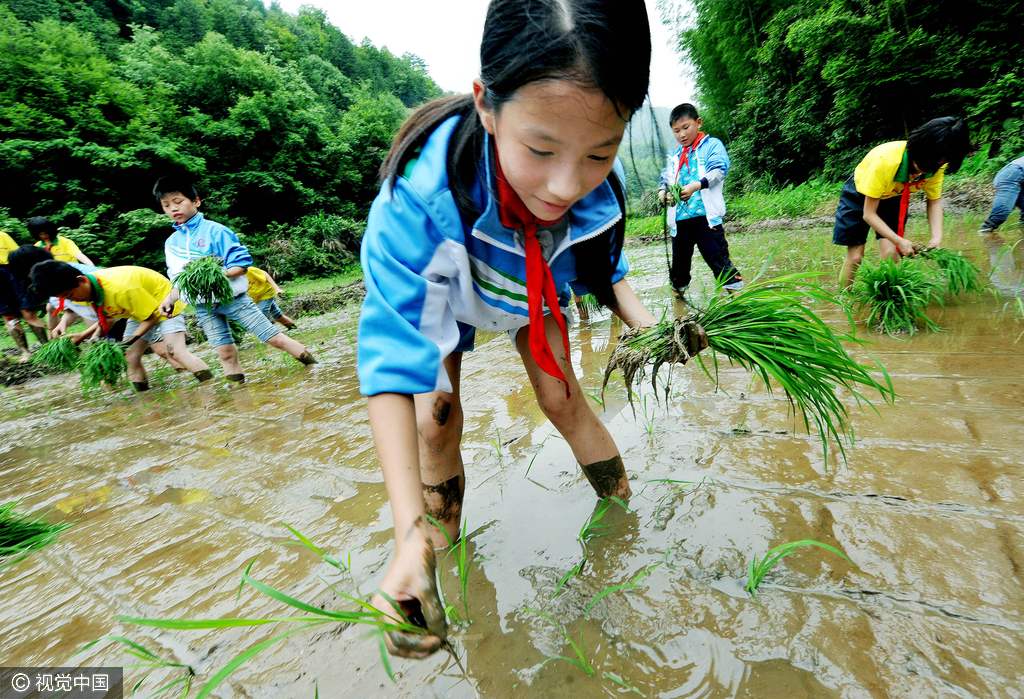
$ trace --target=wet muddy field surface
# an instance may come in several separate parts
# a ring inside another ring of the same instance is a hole
[[[443,651],[424,661],[393,660],[394,684],[382,664],[377,639],[364,628],[324,625],[295,634],[245,664],[213,693],[221,697],[443,697],[844,697],[1024,697],[1024,339],[1005,298],[961,298],[933,315],[947,331],[898,340],[860,330],[878,342],[869,349],[887,368],[900,395],[895,405],[861,412],[849,401],[858,440],[846,463],[793,423],[783,396],[771,396],[744,371],[723,366],[719,388],[695,366],[674,369],[670,401],[658,403],[648,384],[633,413],[617,375],[599,406],[634,480],[629,513],[614,505],[601,521],[605,535],[583,544],[577,538],[597,504],[567,445],[541,415],[519,360],[504,335],[481,334],[463,365],[469,571],[465,603],[452,557],[441,565],[446,598],[466,621],[451,628],[461,666]],[[115,644],[101,644],[72,659],[73,652],[108,633],[127,636],[168,660],[196,667],[204,681],[240,653],[295,625],[203,631],[165,631],[119,623],[117,615],[184,619],[286,616],[295,612],[247,587],[236,602],[240,576],[254,560],[252,576],[315,606],[352,608],[329,589],[365,596],[377,586],[391,553],[391,517],[355,375],[356,307],[302,320],[298,338],[316,348],[321,364],[305,369],[268,348],[245,345],[248,387],[196,386],[152,363],[154,391],[84,400],[73,376],[47,377],[5,390],[0,412],[5,428],[0,453],[3,502],[24,497],[22,508],[75,524],[57,543],[0,572],[0,629],[3,665],[125,665],[134,660]],[[571,330],[574,366],[586,391],[598,397],[609,344],[622,328],[604,316]],[[819,548],[801,548],[773,568],[753,600],[743,589],[749,560],[782,543],[807,538],[839,547],[855,565]],[[629,249],[635,284],[652,305],[673,306],[663,287],[664,251],[657,245]],[[344,574],[301,546],[281,522],[288,523],[352,568]],[[139,692],[140,697],[183,674],[179,669],[158,668]],[[577,658],[562,629],[584,649],[594,675],[556,656]],[[985,247],[971,242],[971,258],[986,270],[991,263]],[[594,599],[604,590],[638,578],[639,585]],[[585,558],[582,571],[559,584]]]

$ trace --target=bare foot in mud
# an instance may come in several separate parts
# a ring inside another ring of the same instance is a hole
[[[631,495],[631,491],[621,455],[617,455],[611,459],[580,466],[599,498],[616,497],[627,500]]]
[[[24,364],[29,362],[33,359],[31,353],[27,352],[22,352],[21,356],[18,361],[19,364]]]
[[[424,633],[418,633],[394,630],[385,633],[384,637],[389,653],[396,656],[419,659],[424,658],[440,649],[447,637],[447,629],[444,611],[436,587],[434,550],[424,527],[418,527],[409,539],[397,548],[379,589],[391,598],[401,609],[401,615],[382,594],[376,594],[370,603],[400,624],[406,621],[400,617],[404,614],[409,623],[424,629]]]

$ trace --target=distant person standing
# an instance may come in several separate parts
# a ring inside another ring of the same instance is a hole
[[[661,175],[660,202],[669,207],[667,217],[672,237],[672,262],[670,270],[670,283],[680,297],[684,294],[691,280],[691,264],[695,244],[717,281],[722,281],[727,290],[734,292],[744,287],[742,277],[731,261],[723,224],[725,205],[723,193],[724,181],[730,166],[730,160],[723,143],[701,131],[702,121],[695,106],[686,102],[675,107],[670,114],[670,127],[680,147],[668,154],[666,167]]]
[[[165,241],[165,255],[170,279],[174,284],[190,260],[206,256],[213,256],[221,260],[225,276],[229,279],[234,299],[226,305],[213,299],[185,298],[180,289],[172,287],[158,308],[165,316],[170,316],[179,298],[194,305],[196,315],[210,343],[216,351],[227,380],[243,384],[245,379],[234,340],[228,324],[229,317],[239,323],[261,341],[286,352],[305,365],[316,364],[315,360],[302,344],[282,333],[263,315],[247,293],[249,285],[246,271],[253,263],[250,253],[231,229],[205,218],[199,210],[201,201],[192,183],[186,180],[172,177],[162,177],[154,185],[153,194],[165,213],[173,222],[174,233]]]
[[[47,218],[42,216],[35,216],[28,221],[29,233],[38,240],[35,245],[49,251],[55,260],[70,263],[76,262],[87,265],[94,266],[92,261],[81,252],[74,241],[58,234],[56,225]]]
[[[1024,157],[1020,157],[1003,167],[997,174],[994,180],[995,194],[990,214],[979,230],[979,234],[983,235],[995,232],[1007,219],[1015,206],[1024,213]]]

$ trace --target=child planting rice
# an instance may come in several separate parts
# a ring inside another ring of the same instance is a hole
[[[249,283],[245,272],[254,262],[249,252],[231,229],[207,219],[199,211],[201,201],[192,183],[182,179],[163,177],[158,180],[153,189],[153,194],[167,216],[174,221],[174,232],[165,242],[165,253],[169,275],[175,286],[160,304],[161,311],[167,314],[179,298],[194,305],[197,316],[210,343],[216,350],[226,377],[229,381],[243,383],[245,378],[228,320],[233,319],[263,342],[286,352],[304,364],[315,364],[315,360],[303,345],[279,331],[260,311],[247,293]],[[218,261],[219,271],[208,261],[192,268],[191,261],[202,258]],[[211,272],[223,275],[228,283],[227,287],[211,276]]]
[[[650,35],[645,4],[639,0],[493,0],[489,6],[480,53],[482,69],[471,94],[447,98],[424,105],[402,126],[382,167],[383,186],[371,209],[361,255],[367,291],[359,326],[358,370],[362,393],[367,394],[370,423],[394,518],[396,549],[373,605],[399,620],[391,601],[427,630],[425,634],[387,633],[390,652],[419,658],[438,650],[446,636],[445,615],[436,591],[434,549],[459,536],[465,475],[460,447],[463,422],[460,386],[462,354],[473,348],[474,328],[509,331],[544,413],[564,436],[598,497],[629,497],[631,488],[622,458],[608,430],[589,407],[571,366],[565,317],[570,303],[569,283],[593,295],[632,328],[656,322],[625,280],[623,171],[615,156],[629,118],[644,102],[649,77]],[[428,515],[446,531],[430,527]]]
[[[155,271],[140,267],[127,266],[98,270],[91,273],[83,273],[66,263],[50,260],[33,265],[31,272],[32,284],[42,293],[90,305],[97,314],[97,324],[82,333],[70,335],[76,345],[97,330],[107,336],[114,318],[127,318],[125,338],[120,344],[127,362],[129,378],[138,391],[148,390],[148,381],[141,359],[148,343],[163,341],[167,343],[169,353],[201,382],[213,378],[209,367],[185,347],[183,311],[185,304],[181,302],[174,304],[168,314],[157,308],[171,290],[170,280]]]
[[[277,322],[289,329],[294,328],[296,324],[292,319],[283,313],[276,301],[276,297],[284,293],[269,273],[261,269],[249,267],[246,272],[249,285],[248,294],[263,314],[273,322]]]
[[[869,229],[873,229],[878,240],[880,257],[912,256],[921,247],[904,238],[910,193],[923,190],[927,198],[927,217],[930,233],[927,249],[941,247],[943,232],[942,186],[944,174],[956,172],[970,147],[968,127],[964,121],[954,117],[945,117],[932,120],[914,130],[906,141],[896,141],[879,145],[868,153],[844,185],[835,217],[833,243],[847,247],[843,288],[852,286],[858,268],[862,262]]]

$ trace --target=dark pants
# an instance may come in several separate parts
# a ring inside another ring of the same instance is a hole
[[[833,243],[849,247],[854,247],[866,244],[870,227],[863,219],[865,196],[857,191],[853,175],[844,185],[836,213],[833,237]],[[901,197],[897,196],[879,201],[876,213],[894,232],[898,232]],[[875,239],[882,239],[882,235],[875,232]]]
[[[721,279],[726,287],[737,288],[742,287],[742,277],[731,261],[723,226],[710,227],[705,217],[699,216],[677,221],[677,232],[672,241],[672,266],[670,270],[670,283],[676,289],[687,287],[691,280],[691,263],[695,244],[717,281]]]

